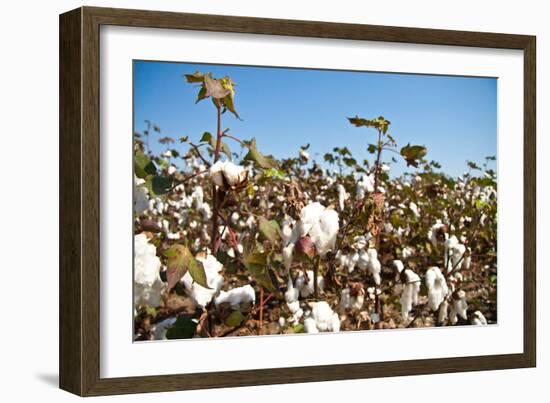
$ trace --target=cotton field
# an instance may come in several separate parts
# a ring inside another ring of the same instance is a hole
[[[364,139],[371,158],[359,162],[346,146],[333,148],[317,159],[309,155],[309,143],[295,150],[295,157],[282,159],[263,150],[255,138],[241,139],[221,124],[230,116],[239,117],[234,100],[235,89],[230,77],[217,78],[198,72],[186,75],[187,85],[197,86],[197,101],[212,103],[213,119],[217,118],[217,132],[174,138],[164,136],[160,127],[150,122],[134,136],[134,329],[136,341],[171,339],[332,332],[467,325],[481,326],[496,323],[497,249],[497,182],[493,156],[477,163],[465,161],[464,174],[455,178],[442,173],[440,163],[429,159],[429,149],[421,145],[398,145],[391,134],[391,122],[382,116],[372,119],[342,116]],[[406,162],[410,172],[393,175],[392,164],[400,159]],[[166,151],[154,155],[150,147],[152,140],[162,143]]]

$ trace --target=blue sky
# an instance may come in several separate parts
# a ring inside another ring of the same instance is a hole
[[[230,76],[237,84],[235,102],[242,121],[227,112],[222,119],[222,127],[231,129],[230,133],[242,139],[256,138],[260,151],[281,158],[296,156],[300,146],[311,142],[310,154],[319,161],[336,146],[347,146],[358,161],[371,157],[366,150],[368,143],[374,142],[376,133],[373,129],[357,128],[349,124],[346,117],[358,116],[368,118],[382,116],[391,121],[390,132],[401,147],[408,143],[425,145],[428,149],[428,159],[440,162],[445,173],[455,176],[466,172],[466,159],[481,163],[486,156],[496,155],[497,139],[497,80],[493,78],[417,75],[386,73],[296,69],[134,61],[134,127],[139,133],[145,129],[144,120],[148,119],[161,127],[162,135],[176,138],[187,136],[197,143],[204,131],[216,132],[215,109],[209,99],[195,104],[197,88],[185,82],[183,75],[198,70],[212,73],[214,77]],[[399,174],[412,170],[401,162],[392,165],[392,174]],[[232,151],[238,151],[240,146],[228,139]],[[151,148],[157,152],[164,150],[164,146],[156,144]],[[391,153],[386,153],[384,160],[391,160]]]

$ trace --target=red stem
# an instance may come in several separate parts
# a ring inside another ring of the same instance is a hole
[[[219,208],[218,193],[217,188],[215,184],[212,185],[213,199],[213,209],[212,232],[212,241],[211,239],[212,247],[212,254],[216,255],[219,245],[217,241],[219,236],[218,231],[218,218]],[[219,160],[220,152],[220,148],[222,135],[221,128],[221,110],[220,105],[216,102],[217,114],[217,137],[215,150],[214,157],[214,164]]]

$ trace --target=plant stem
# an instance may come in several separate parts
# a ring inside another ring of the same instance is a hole
[[[263,311],[264,295],[264,291],[263,287],[260,287],[260,298],[259,317],[259,334],[261,334],[261,332],[263,325]]]
[[[318,298],[318,272],[319,268],[320,258],[318,255],[315,259],[313,270],[314,293],[314,297],[317,298]]]
[[[381,140],[382,133],[381,130],[378,130],[377,156],[375,165],[374,180],[374,194],[378,193],[379,175],[380,170],[381,158],[383,146]]]
[[[219,193],[217,188],[215,184],[212,185],[213,199],[213,209],[211,245],[212,254],[216,256],[219,245],[217,241],[219,236],[218,231],[219,200],[218,199]],[[220,103],[216,103],[217,115],[217,137],[215,150],[214,157],[214,164],[219,160],[220,152],[221,139],[222,135],[221,128],[221,108],[219,104]]]

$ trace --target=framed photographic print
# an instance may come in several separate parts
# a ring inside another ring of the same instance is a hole
[[[60,387],[82,396],[531,367],[536,365],[535,281],[536,265],[535,40],[533,36],[83,7],[60,15]]]

